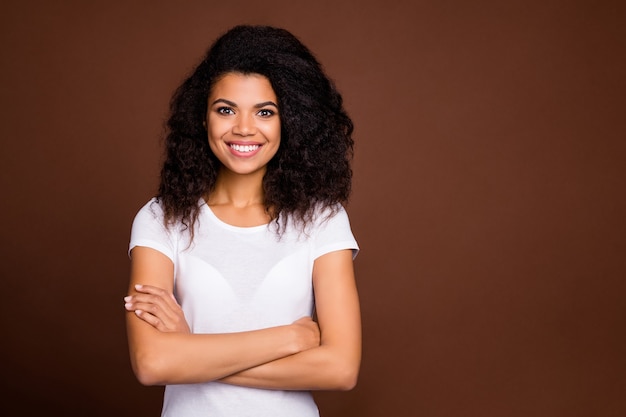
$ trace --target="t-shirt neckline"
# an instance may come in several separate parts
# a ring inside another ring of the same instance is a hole
[[[213,222],[226,229],[242,233],[252,233],[260,231],[267,229],[268,225],[267,223],[262,225],[245,227],[243,226],[236,226],[225,222],[218,217],[213,211],[206,201],[202,197],[201,201],[203,205],[204,212],[206,212],[208,216]]]

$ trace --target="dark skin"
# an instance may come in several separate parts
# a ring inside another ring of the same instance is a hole
[[[314,288],[317,322],[306,316],[289,325],[238,333],[218,334],[191,334],[182,309],[173,296],[174,266],[168,257],[151,248],[135,247],[131,254],[131,274],[129,296],[125,298],[131,359],[138,378],[146,384],[196,383],[216,380],[235,385],[272,389],[316,390],[350,390],[356,383],[361,357],[361,329],[358,296],[355,282],[351,250],[341,250],[325,254],[315,260],[312,279]],[[271,220],[264,206],[262,181],[266,166],[280,145],[280,118],[274,93],[267,78],[257,75],[229,74],[216,83],[209,97],[209,107],[206,120],[209,144],[222,165],[214,188],[205,200],[217,217],[229,224],[241,227],[264,225]]]

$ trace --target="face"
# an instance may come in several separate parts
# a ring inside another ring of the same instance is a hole
[[[222,164],[223,168],[237,174],[243,175],[265,173],[266,165],[276,153],[280,144],[280,119],[276,96],[268,79],[262,75],[250,74],[228,73],[216,82],[209,95],[206,122],[210,148]]]

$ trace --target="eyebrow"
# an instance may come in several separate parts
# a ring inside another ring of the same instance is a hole
[[[212,106],[218,103],[223,103],[228,105],[229,106],[234,107],[238,107],[237,104],[229,100],[221,98],[214,100],[211,106]],[[254,105],[255,108],[261,108],[267,106],[273,106],[278,109],[278,105],[275,103],[271,101],[266,101]]]

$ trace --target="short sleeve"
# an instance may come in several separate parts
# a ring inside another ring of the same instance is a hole
[[[352,232],[348,216],[344,208],[340,206],[335,214],[330,218],[326,215],[322,214],[319,218],[318,230],[315,234],[314,243],[314,259],[331,252],[340,250],[349,249],[353,250],[353,258],[355,258],[360,249]]]
[[[132,249],[137,246],[149,247],[158,251],[164,254],[174,262],[176,245],[171,233],[165,228],[163,220],[163,212],[159,203],[153,198],[137,212],[132,224],[131,234],[128,252],[129,256]]]

